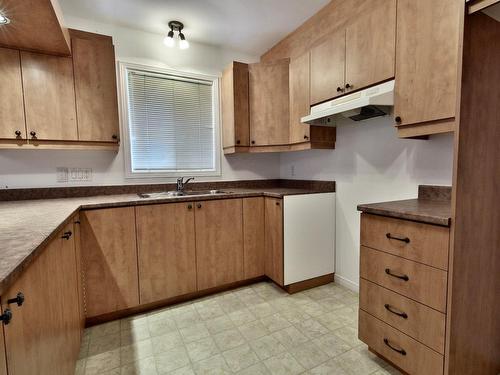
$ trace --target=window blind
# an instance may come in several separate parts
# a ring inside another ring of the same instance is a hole
[[[127,75],[128,79],[129,133],[132,172],[210,171],[215,169],[215,141],[213,87],[212,82],[139,71],[129,70]]]

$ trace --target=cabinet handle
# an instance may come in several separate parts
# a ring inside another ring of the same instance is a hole
[[[12,298],[7,300],[7,304],[11,304],[16,303],[18,307],[19,306],[22,306],[25,300],[25,297],[23,293],[22,292],[18,292],[15,298]]]
[[[406,243],[410,243],[410,239],[407,237],[403,237],[391,235],[391,233],[386,233],[386,238],[401,241]]]
[[[251,144],[255,144],[255,141],[253,140],[252,139]]]
[[[342,87],[337,87],[337,92],[340,92],[338,93],[343,92],[344,92],[344,89],[340,88]]]
[[[400,349],[396,348],[390,344],[389,340],[386,338],[383,339],[383,340],[386,346],[387,346],[393,350],[404,356],[406,355],[406,351],[404,349]]]
[[[0,321],[2,321],[4,325],[8,325],[12,318],[12,313],[10,309],[8,308],[6,309],[5,309],[4,313],[0,315]]]
[[[241,142],[240,140],[237,140],[236,143],[237,144],[239,145]]]
[[[32,138],[36,138],[36,131],[30,131],[30,134]]]
[[[60,237],[63,239],[69,240],[70,236],[71,238],[72,232],[73,231],[66,231],[68,232],[64,232],[64,234]]]
[[[404,312],[399,312],[394,309],[391,305],[387,304],[384,305],[384,306],[386,310],[387,310],[392,313],[405,319],[409,318],[408,317],[408,315]]]
[[[192,208],[192,204],[188,204],[187,208],[189,209],[187,210],[191,210]]]
[[[200,203],[198,203],[197,206],[198,209],[202,208],[202,204]]]
[[[395,122],[398,123],[398,124],[402,122],[402,118],[400,116],[396,116],[395,118]]]
[[[346,90],[347,89],[353,88],[353,86],[348,83],[345,85]]]
[[[309,139],[309,136],[305,135],[304,134],[304,139],[307,140]]]
[[[16,138],[20,138],[21,136],[21,131],[20,130],[16,130],[15,132]]]
[[[112,137],[113,140],[117,140],[118,138],[119,137],[115,134],[113,134]]]
[[[405,281],[409,281],[409,277],[408,276],[403,274],[404,275],[397,275],[391,272],[392,271],[388,268],[386,268],[384,272],[390,276],[400,279],[404,280]]]
[[[274,203],[278,206],[280,206],[280,202],[278,202]]]

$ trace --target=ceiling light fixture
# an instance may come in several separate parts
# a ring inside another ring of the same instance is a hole
[[[164,39],[164,44],[169,47],[174,47],[176,43],[175,36],[174,32],[177,31],[179,40],[179,49],[185,49],[189,48],[189,43],[186,39],[182,31],[184,27],[183,23],[176,21],[170,21],[168,24],[170,30],[167,35]]]
[[[0,25],[5,25],[10,23],[10,19],[6,17],[6,16],[1,13],[0,14]]]

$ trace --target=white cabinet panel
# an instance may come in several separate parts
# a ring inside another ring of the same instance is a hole
[[[284,196],[284,284],[286,285],[329,274],[334,273],[335,245],[335,193],[315,194]]]

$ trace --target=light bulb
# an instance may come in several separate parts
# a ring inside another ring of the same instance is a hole
[[[181,31],[179,34],[180,41],[179,42],[179,48],[182,49],[188,49],[189,47],[189,43],[185,38],[184,34]]]
[[[2,14],[0,12],[0,25],[2,25],[9,24],[10,22],[9,18],[8,18]]]
[[[175,45],[174,32],[171,30],[164,39],[164,44],[169,47],[174,47]]]

